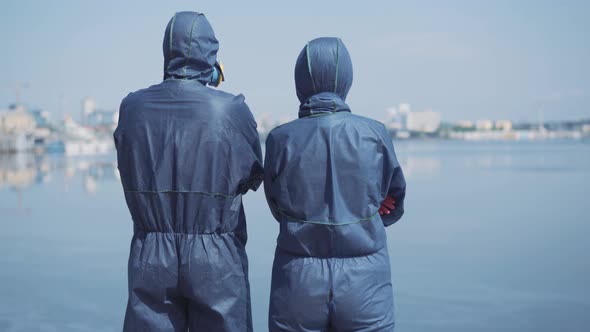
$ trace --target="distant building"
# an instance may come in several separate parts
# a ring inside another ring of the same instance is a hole
[[[427,133],[434,133],[440,128],[441,120],[441,116],[439,112],[428,110],[429,111],[415,112],[408,112],[406,119],[406,126],[407,130],[411,131]]]
[[[395,107],[391,107],[386,110],[386,117],[385,117],[383,122],[384,124],[388,129],[393,131],[397,131],[401,129],[401,124],[399,120],[399,115],[396,108]]]
[[[495,122],[495,129],[506,131],[511,131],[512,129],[512,122],[508,120],[499,120]]]
[[[401,103],[398,105],[397,120],[399,124],[399,130],[401,130],[405,131],[409,130],[407,126],[408,119],[408,115],[411,111],[411,108],[409,103]]]
[[[81,124],[88,126],[97,128],[100,127],[114,129],[118,121],[119,112],[110,110],[101,110],[97,108],[97,103],[92,97],[87,97],[82,100]]]
[[[384,122],[384,123],[389,130],[398,131],[402,129],[402,125],[400,117],[398,112],[396,108],[395,107],[391,107],[386,110],[387,117]]]
[[[0,153],[7,152],[13,152],[26,151],[32,149],[34,141],[33,134],[36,127],[35,121],[32,115],[28,113],[22,105],[14,106],[11,111],[4,111],[0,112]]]
[[[49,122],[49,112],[40,110],[41,109],[35,109],[37,110],[33,110],[29,111],[29,112],[34,119],[37,126],[37,127],[41,127],[45,128],[49,127],[50,123]]]
[[[118,120],[119,113],[117,111],[101,110],[95,110],[86,116],[85,124],[92,127],[113,127],[117,124]]]
[[[6,111],[0,112],[0,133],[8,134],[27,133],[31,133],[35,129],[36,125],[35,120],[32,115],[27,112],[23,109],[20,108],[13,111]]]
[[[474,121],[466,120],[461,120],[457,122],[456,125],[458,128],[467,129],[473,129],[475,126],[473,122]]]
[[[85,97],[82,101],[82,122],[86,121],[87,116],[95,112],[96,108],[96,102],[93,98],[89,97]]]
[[[407,113],[411,112],[411,107],[409,103],[400,103],[398,107],[399,107],[399,112],[402,113]]]
[[[483,131],[492,130],[494,126],[493,121],[489,120],[478,120],[476,123],[476,129],[479,130]]]
[[[397,109],[393,107],[387,110],[388,117],[385,125],[391,130],[398,132],[410,132],[433,133],[439,129],[441,124],[441,118],[440,113],[430,110],[419,112],[412,112],[411,107],[409,103],[400,103]],[[398,135],[401,137],[409,133]]]

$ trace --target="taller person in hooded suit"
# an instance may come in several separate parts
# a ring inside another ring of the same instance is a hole
[[[207,86],[217,86],[224,77],[222,68],[217,61],[218,42],[211,26],[203,14],[192,12],[179,12],[169,21],[164,37],[164,79],[161,83],[130,94],[121,103],[119,124],[114,134],[120,173],[126,200],[134,225],[128,268],[129,297],[123,331],[216,331],[252,331],[252,324],[247,260],[245,246],[247,237],[245,217],[240,195],[258,188],[263,176],[261,149],[255,121],[242,95],[236,96]]]

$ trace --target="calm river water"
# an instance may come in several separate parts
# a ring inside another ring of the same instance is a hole
[[[406,216],[388,230],[396,300],[397,332],[448,331],[590,331],[590,151],[590,142],[547,142],[475,143],[440,141],[397,142],[396,149],[408,182]],[[0,331],[121,331],[127,296],[126,266],[132,227],[116,172],[114,155],[97,158],[69,158],[58,155],[30,155],[0,156]],[[278,228],[267,209],[262,188],[258,192],[248,194],[244,200],[248,217],[250,273],[255,331],[265,331],[273,250]]]

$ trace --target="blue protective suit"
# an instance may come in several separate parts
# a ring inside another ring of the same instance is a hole
[[[252,331],[247,257],[245,251],[246,237],[246,222],[240,196],[251,189],[256,190],[261,182],[263,173],[260,144],[254,119],[242,95],[236,96],[204,86],[210,81],[219,44],[205,15],[191,12],[180,12],[167,25],[163,44],[164,62],[164,82],[130,94],[122,101],[118,126],[114,134],[120,173],[126,200],[134,225],[128,268],[129,297],[124,326],[125,331],[206,331]]]
[[[266,147],[264,188],[268,203],[274,216],[281,223],[273,269],[268,328],[272,331],[392,331],[394,327],[393,298],[385,228],[400,219],[404,211],[405,180],[395,154],[391,138],[382,123],[353,114],[344,102],[352,83],[352,64],[349,54],[341,40],[336,38],[320,38],[312,41],[303,49],[297,60],[295,71],[297,95],[301,103],[298,119],[276,128],[267,136]],[[387,194],[397,201],[396,208],[391,214],[381,217],[377,211]]]

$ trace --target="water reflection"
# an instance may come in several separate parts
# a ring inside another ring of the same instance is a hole
[[[84,192],[91,195],[100,190],[100,183],[108,181],[120,181],[119,173],[116,160],[114,155],[100,158],[84,157],[68,157],[59,155],[14,154],[0,155],[0,190],[7,188],[22,190],[35,185],[46,184],[51,184],[56,175],[63,175],[63,185],[68,186],[77,177],[81,178]],[[435,156],[415,156],[407,155],[399,158],[405,175],[409,178],[429,176],[437,176],[440,170],[441,159]],[[487,164],[484,159],[483,164]]]
[[[82,179],[83,191],[88,194],[95,194],[100,188],[100,183],[108,181],[120,181],[120,176],[116,164],[115,156],[96,158],[70,158],[63,156],[27,154],[0,155],[0,190],[7,188],[18,190],[26,189],[34,185],[48,184],[52,183],[57,175],[63,179],[63,183],[66,187],[78,177]],[[400,162],[407,178],[411,178],[435,176],[439,173],[441,165],[441,159],[437,157],[414,156],[410,155],[401,157]],[[482,158],[479,164],[487,164],[486,158]]]
[[[500,144],[459,144],[452,142],[442,144],[438,142],[404,143],[396,146],[399,160],[408,180],[424,180],[440,176],[444,172],[453,172],[459,169],[490,171],[503,171],[507,170],[516,172],[531,171],[560,171],[582,169],[590,165],[583,163],[571,163],[567,160],[572,157],[571,144],[536,145]],[[118,182],[120,179],[114,154],[103,156],[71,157],[55,154],[28,154],[0,154],[0,191],[11,191],[20,196],[32,186],[50,184],[55,188],[68,191],[74,186],[81,185],[84,193],[94,195],[101,190],[102,182]]]
[[[429,177],[436,176],[440,172],[441,162],[440,158],[432,157],[424,157],[406,156],[400,159],[400,163],[403,170],[405,178],[408,180],[421,177]]]
[[[0,154],[0,191],[12,190],[20,194],[30,188],[37,185],[50,184],[68,189],[71,184],[76,182],[77,177],[82,179],[83,192],[92,195],[100,190],[100,183],[120,180],[116,164],[115,155],[97,158],[69,158],[61,155],[39,154],[25,154]],[[61,182],[53,183],[56,179]]]
[[[4,155],[0,154],[0,188],[7,187],[18,189],[27,187],[36,181],[37,171],[37,166],[31,155],[27,154]]]

